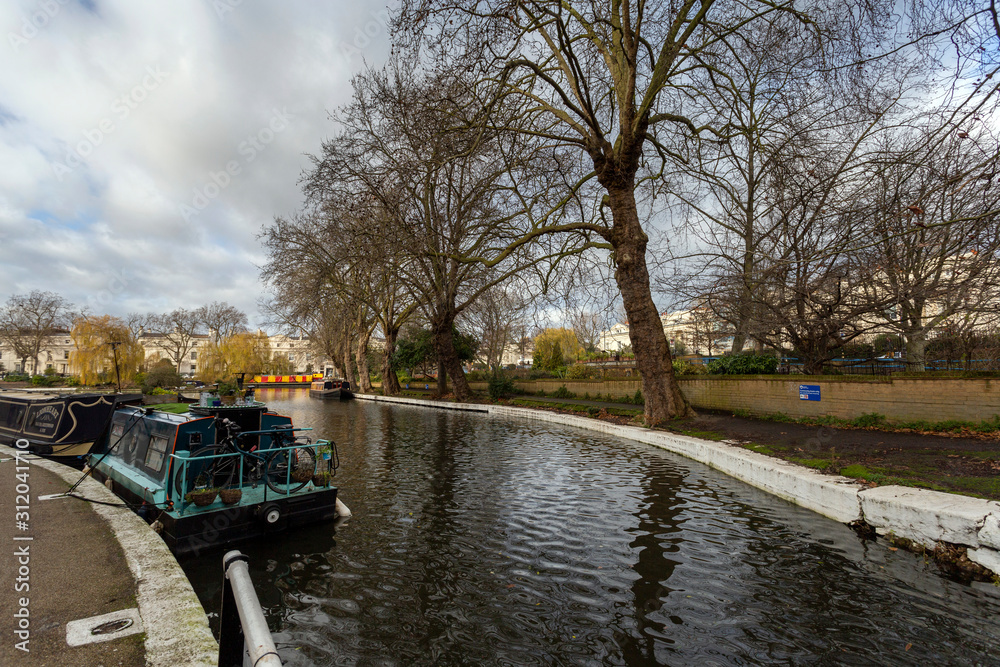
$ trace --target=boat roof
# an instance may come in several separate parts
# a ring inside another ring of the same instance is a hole
[[[157,410],[150,407],[141,408],[137,407],[125,408],[120,408],[119,413],[130,409],[133,414],[136,412],[142,412],[145,419],[155,421],[164,422],[176,425],[204,418],[204,415],[194,415],[190,413],[183,413],[179,414]]]
[[[68,391],[63,392],[50,390],[42,391],[36,391],[21,389],[15,389],[11,390],[3,389],[0,392],[0,401],[7,399],[14,399],[18,401],[22,401],[47,402],[53,399],[66,398],[84,398],[126,396],[128,394],[121,394],[101,392],[90,392],[80,393]]]

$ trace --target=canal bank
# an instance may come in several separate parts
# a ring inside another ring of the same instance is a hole
[[[10,511],[0,530],[0,537],[24,552],[25,564],[8,555],[2,564],[7,593],[0,602],[6,619],[13,619],[20,609],[27,609],[27,652],[14,646],[13,632],[7,632],[0,653],[2,664],[90,664],[167,666],[172,665],[215,666],[219,649],[210,631],[206,614],[183,571],[159,536],[104,486],[88,477],[75,491],[75,498],[61,495],[80,478],[82,472],[35,456],[15,460],[15,450],[0,445],[1,505]],[[24,590],[16,593],[11,579],[26,567]],[[16,506],[26,507],[22,516],[14,517]]]
[[[682,435],[546,411],[498,405],[461,404],[415,399],[358,394],[356,398],[442,409],[477,412],[567,425],[645,443],[693,459],[762,490],[839,522],[873,530],[878,534],[932,550],[941,546],[1000,576],[1000,503],[947,493],[892,485],[870,488],[849,478],[829,475],[750,451],[726,442],[715,442]]]

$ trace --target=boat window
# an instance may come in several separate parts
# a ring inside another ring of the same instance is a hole
[[[124,424],[119,423],[112,426],[111,435],[116,438],[120,438],[124,432]]]
[[[19,429],[25,411],[25,406],[21,404],[9,403],[0,403],[0,426],[12,429]]]
[[[200,445],[202,442],[202,434],[199,432],[191,432],[189,438],[189,443],[192,449],[196,445]]]
[[[148,447],[144,463],[146,467],[151,469],[157,472],[161,471],[164,459],[164,455],[167,449],[168,441],[167,437],[157,436],[153,436]]]

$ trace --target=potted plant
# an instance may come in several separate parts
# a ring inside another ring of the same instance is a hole
[[[241,489],[228,488],[219,490],[219,496],[224,505],[232,505],[236,504],[241,500],[242,494]]]
[[[316,448],[316,451],[322,461],[329,461],[332,456],[332,448],[328,445],[321,445]]]
[[[199,507],[204,507],[213,503],[217,498],[219,491],[217,488],[205,488],[195,489],[185,495],[185,499]]]
[[[312,479],[314,486],[318,488],[324,488],[329,486],[331,478],[330,472],[325,471],[321,472],[317,472],[313,474]]]
[[[238,389],[237,385],[234,381],[228,380],[217,382],[217,388],[221,401],[223,405],[231,405],[235,404],[236,398],[236,393]]]

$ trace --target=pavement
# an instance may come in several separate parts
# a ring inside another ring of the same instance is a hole
[[[80,497],[46,497],[64,493],[82,472],[35,456],[14,458],[14,450],[0,445],[0,595],[0,665],[76,666],[215,665],[218,651],[204,611],[182,571],[163,541],[101,484],[89,478],[78,490]]]

